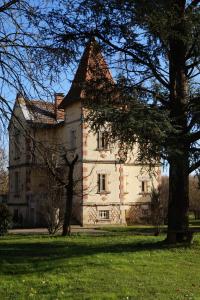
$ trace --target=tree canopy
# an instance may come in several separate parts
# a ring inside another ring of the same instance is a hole
[[[104,84],[102,89],[98,88],[95,93],[96,101],[91,101],[89,105],[92,112],[89,116],[89,120],[94,130],[106,123],[110,125],[111,139],[120,141],[122,146],[127,145],[130,149],[137,140],[140,146],[140,156],[143,160],[153,158],[162,157],[170,163],[170,183],[168,220],[168,238],[171,242],[184,240],[188,226],[188,213],[189,203],[188,192],[189,188],[188,179],[189,174],[200,167],[199,153],[200,123],[200,106],[199,102],[200,94],[199,82],[200,68],[200,2],[196,0],[191,1],[179,0],[172,1],[124,0],[107,0],[103,1],[85,0],[66,1],[60,0],[52,10],[42,14],[37,19],[38,25],[42,27],[43,38],[50,41],[48,46],[59,49],[57,54],[64,52],[68,58],[68,62],[72,61],[80,51],[80,47],[92,36],[96,37],[115,72],[115,83],[106,89]],[[92,81],[86,90],[89,99]],[[90,99],[94,99],[94,92]]]
[[[46,20],[46,24],[41,27],[47,39],[52,41],[50,45],[56,47],[68,57],[68,62],[72,61],[80,51],[80,46],[84,45],[86,40],[92,36],[96,36],[115,73],[116,83],[115,87],[120,93],[121,100],[125,106],[129,105],[129,109],[122,111],[113,106],[113,98],[107,93],[103,94],[105,101],[102,101],[102,90],[99,94],[101,101],[94,102],[93,118],[91,117],[92,124],[96,126],[106,120],[111,123],[113,138],[123,141],[131,145],[135,141],[133,137],[135,132],[140,140],[140,145],[145,144],[140,150],[144,150],[148,146],[149,151],[141,151],[143,158],[158,154],[169,160],[169,154],[180,151],[176,140],[182,136],[190,146],[190,165],[189,172],[194,171],[199,165],[199,148],[198,141],[200,136],[199,127],[199,79],[200,45],[199,36],[200,30],[199,1],[131,1],[127,0],[99,1],[88,0],[80,1],[64,1],[60,0],[53,10],[40,16],[42,20]],[[172,114],[173,110],[171,100],[173,87],[177,85],[173,68],[184,64],[184,74],[187,85],[187,93],[181,113],[187,116],[186,130],[183,134],[180,124]],[[112,119],[119,122],[110,122]],[[184,55],[183,63],[181,60]]]

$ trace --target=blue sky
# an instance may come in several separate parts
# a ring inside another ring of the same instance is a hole
[[[32,84],[25,78],[23,74],[22,75],[21,79],[22,77],[23,84],[26,88],[27,93],[30,99],[40,98],[44,100],[53,101],[54,99],[54,95],[52,95],[56,92],[61,92],[65,94],[66,94],[69,89],[72,80],[77,67],[77,66],[66,65],[61,68],[60,76],[59,80],[54,82],[50,85],[50,78],[46,77],[45,84],[47,86],[48,86],[49,93],[45,93],[41,88],[38,88],[38,92],[36,93],[32,86]],[[13,107],[15,101],[17,90],[8,86],[4,85],[1,91],[1,95],[6,99],[11,107]],[[8,149],[7,144],[7,132],[3,132],[5,133],[1,136],[1,143],[4,143],[6,149]],[[50,8],[54,7],[53,6],[52,1],[44,1],[43,8],[43,9],[47,10],[47,2]],[[36,4],[41,2],[39,1],[30,1]],[[56,3],[55,5],[54,3],[55,7],[57,7]]]

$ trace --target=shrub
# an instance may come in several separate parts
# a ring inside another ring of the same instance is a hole
[[[7,233],[9,225],[10,225],[11,219],[11,214],[8,208],[5,204],[1,204],[0,202],[0,234],[1,236]]]

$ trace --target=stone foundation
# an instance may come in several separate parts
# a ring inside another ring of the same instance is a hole
[[[150,222],[151,213],[150,206],[150,202],[146,203],[130,205],[107,205],[103,206],[93,205],[83,206],[83,226],[88,225],[105,225],[103,224],[110,225],[125,225],[142,224],[146,224]]]

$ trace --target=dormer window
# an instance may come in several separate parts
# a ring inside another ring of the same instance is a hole
[[[97,149],[100,150],[107,150],[108,148],[108,137],[107,132],[103,131],[99,131],[97,134]]]

